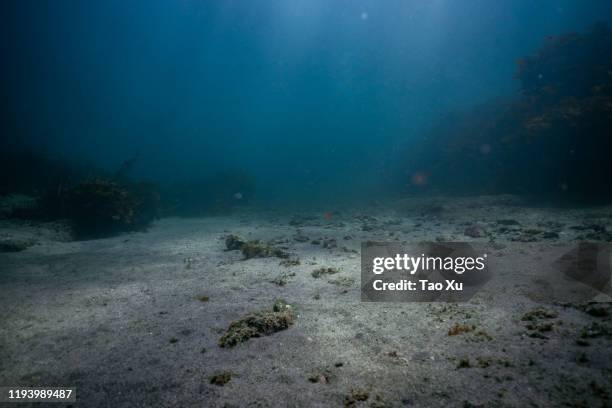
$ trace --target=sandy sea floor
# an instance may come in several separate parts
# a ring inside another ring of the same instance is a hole
[[[609,242],[612,229],[612,207],[560,209],[526,207],[514,196],[453,199],[437,198],[401,201],[363,209],[340,209],[327,218],[321,213],[288,213],[242,210],[232,215],[201,218],[166,218],[158,221],[147,231],[88,241],[70,241],[56,224],[28,225],[4,220],[0,225],[0,238],[30,240],[35,244],[21,252],[0,252],[0,386],[77,386],[78,407],[190,407],[345,406],[391,407],[562,406],[595,407],[612,406],[612,324],[609,291],[596,292],[585,286],[578,302],[552,302],[545,277],[554,258],[583,241]],[[474,241],[488,248],[495,277],[467,303],[360,303],[360,243],[367,240],[408,242],[431,241]],[[291,304],[297,316],[291,328],[223,349],[217,343],[231,322],[253,311],[270,308],[278,297]],[[224,248],[227,234],[267,241],[291,254],[300,264],[287,266],[277,257],[244,259],[242,253]],[[320,267],[339,268],[338,274],[313,278],[312,271]],[[211,384],[212,375],[230,373],[224,385]],[[474,329],[451,336],[449,330],[459,323]]]

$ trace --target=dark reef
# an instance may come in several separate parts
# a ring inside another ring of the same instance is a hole
[[[449,114],[430,130],[419,146],[405,157],[404,175],[408,177],[410,191],[437,191],[467,194],[512,193],[571,201],[592,202],[604,202],[612,196],[612,162],[609,157],[612,145],[612,31],[608,25],[597,24],[584,34],[573,33],[549,38],[535,54],[519,60],[516,76],[520,83],[521,95],[512,99],[491,101],[466,111]]]

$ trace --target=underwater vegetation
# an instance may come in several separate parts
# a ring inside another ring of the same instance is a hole
[[[10,195],[20,201],[9,211],[4,211],[1,217],[37,221],[68,220],[75,238],[91,238],[111,235],[119,232],[144,228],[161,215],[160,197],[157,185],[149,182],[133,182],[128,179],[127,174],[134,160],[127,160],[113,176],[109,176],[105,171],[89,166],[75,164],[67,160],[54,159],[32,148],[20,147],[12,147],[0,153],[6,160],[0,163],[0,167],[6,178],[2,178],[2,195]]]
[[[148,183],[136,183],[132,185],[124,185],[109,179],[97,178],[80,183],[67,192],[66,203],[66,217],[71,220],[76,236],[92,236],[105,235],[121,231],[132,230],[145,227],[159,216],[159,197],[155,185]]]
[[[268,243],[257,240],[246,241],[234,234],[227,236],[225,242],[227,250],[240,250],[244,256],[244,259],[257,258],[277,257],[283,259],[289,259],[289,254],[282,249],[274,247]]]
[[[294,313],[291,305],[282,300],[276,300],[271,310],[264,310],[250,313],[238,320],[232,322],[218,343],[222,348],[233,347],[252,338],[266,336],[288,328],[294,323]]]
[[[68,214],[75,224],[75,228],[80,232],[91,231],[99,231],[108,228],[112,229],[126,227],[132,224],[136,209],[136,202],[134,198],[126,189],[115,182],[104,179],[94,179],[79,184],[69,191],[67,199],[68,205]]]
[[[132,180],[131,174],[139,155],[124,161],[116,171],[107,171],[93,166],[76,163],[70,160],[53,158],[31,146],[19,146],[3,141],[0,145],[0,195],[20,197],[20,204],[0,214],[1,218],[11,218],[34,221],[68,220],[76,239],[107,236],[126,231],[143,229],[162,215],[198,216],[228,211],[237,206],[247,204],[254,194],[254,181],[247,172],[236,170],[219,172],[198,180],[168,184],[160,188],[156,183]],[[276,251],[262,244],[248,243],[243,252],[249,257],[260,257]]]
[[[574,201],[603,202],[612,196],[612,165],[609,156],[612,146],[610,131],[612,127],[612,29],[606,24],[597,24],[585,33],[573,33],[548,38],[538,51],[519,60],[516,76],[520,83],[520,95],[514,98],[490,101],[466,111],[450,113],[425,135],[423,143],[408,154],[409,167],[405,173],[411,191],[443,191],[467,193],[514,193]]]

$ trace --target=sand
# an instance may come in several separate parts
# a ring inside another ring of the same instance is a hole
[[[612,326],[609,294],[590,290],[584,284],[581,302],[559,303],[549,299],[545,276],[555,258],[584,239],[606,241],[612,228],[612,207],[561,209],[527,207],[515,196],[450,199],[442,197],[399,201],[362,209],[340,209],[325,217],[323,212],[291,213],[243,209],[226,216],[160,219],[147,231],[88,241],[70,241],[58,224],[25,224],[4,220],[0,225],[0,239],[32,239],[33,245],[23,251],[0,253],[0,386],[77,386],[78,406],[99,407],[366,406],[446,407],[451,406],[606,406],[612,396]],[[489,248],[495,278],[466,303],[360,303],[360,243],[367,240],[416,242],[425,240],[477,242]],[[292,327],[226,349],[217,343],[231,322],[251,312],[267,309],[280,297],[292,305],[296,318]],[[226,251],[224,239],[229,234],[268,241],[299,259],[299,265],[283,266],[277,257],[244,259],[240,251]],[[338,267],[339,273],[314,279],[311,271],[323,267]],[[587,300],[602,301],[603,316],[588,314]],[[549,317],[539,317],[523,319],[533,309],[544,309]],[[457,330],[457,325],[466,325],[473,330]]]

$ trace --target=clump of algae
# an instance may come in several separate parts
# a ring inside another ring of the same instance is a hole
[[[242,246],[241,250],[246,259],[255,258],[275,257],[282,258],[288,258],[289,256],[287,253],[280,249],[274,247],[268,244],[258,240],[245,242]]]
[[[245,243],[244,239],[243,241],[238,235],[232,234],[227,236],[225,242],[227,250],[238,250],[242,249],[242,248]]]
[[[282,250],[262,241],[258,240],[245,241],[237,235],[232,234],[232,235],[227,236],[225,242],[227,250],[240,250],[245,257],[245,259],[255,258],[276,257],[284,259],[289,258],[289,254]]]
[[[228,383],[231,379],[232,377],[232,373],[228,371],[224,371],[211,376],[209,380],[210,384],[213,384],[219,386],[223,386]]]
[[[332,267],[322,267],[312,271],[311,275],[315,278],[318,278],[324,275],[329,275],[336,274],[340,272],[338,268]]]
[[[252,338],[266,336],[288,328],[294,323],[294,315],[292,307],[283,300],[277,300],[274,304],[272,310],[264,310],[250,313],[238,320],[232,322],[218,343],[221,348],[233,347]]]

